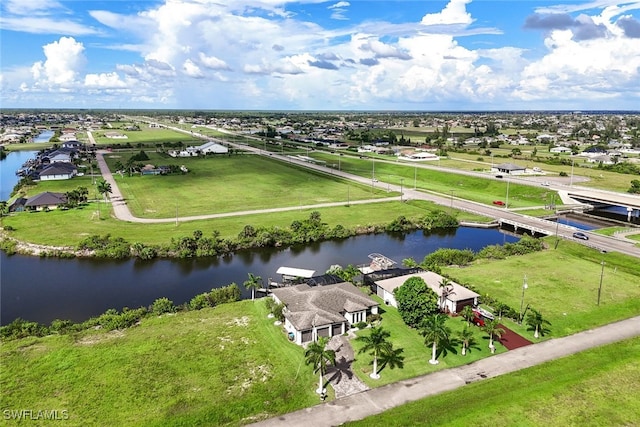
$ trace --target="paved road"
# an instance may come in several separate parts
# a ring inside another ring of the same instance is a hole
[[[346,422],[358,420],[380,413],[400,405],[461,387],[472,382],[479,381],[516,371],[596,347],[640,336],[640,316],[566,337],[553,339],[486,358],[467,365],[440,371],[427,375],[387,385],[270,419],[254,424],[263,427],[298,426],[305,427],[310,426],[319,427],[340,425]]]

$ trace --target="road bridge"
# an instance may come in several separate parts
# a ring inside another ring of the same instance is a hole
[[[617,206],[625,208],[627,212],[627,221],[640,221],[640,197],[633,195],[599,190],[585,189],[573,189],[573,188],[567,191],[567,196],[580,202],[595,205],[600,205]]]

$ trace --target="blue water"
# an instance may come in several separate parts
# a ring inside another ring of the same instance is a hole
[[[8,153],[7,157],[0,161],[0,200],[8,200],[14,187],[19,181],[20,177],[15,174],[15,173],[27,160],[35,158],[37,151],[13,151]]]
[[[245,299],[251,295],[242,285],[250,272],[266,279],[281,280],[275,271],[282,266],[310,269],[322,276],[334,263],[342,266],[368,264],[369,253],[378,252],[394,260],[401,267],[403,259],[412,258],[419,262],[428,254],[439,248],[450,248],[479,250],[487,245],[518,241],[518,238],[502,233],[496,229],[459,228],[445,232],[425,235],[420,230],[403,236],[381,234],[360,236],[338,241],[331,241],[283,250],[267,249],[244,252],[228,257],[181,260],[158,260],[142,262],[136,260],[116,261],[89,259],[63,259],[0,255],[0,280],[1,324],[6,324],[18,317],[49,324],[55,318],[81,321],[113,308],[148,306],[157,298],[167,297],[177,304],[187,302],[196,295],[234,282],[240,285]]]
[[[49,130],[45,130],[40,133],[36,138],[34,138],[33,142],[38,143],[44,143],[49,142],[50,139],[54,136],[54,132]]]

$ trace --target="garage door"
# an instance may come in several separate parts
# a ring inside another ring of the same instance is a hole
[[[329,327],[325,327],[327,328],[317,329],[317,332],[318,336],[325,337],[329,337]]]
[[[336,336],[341,334],[342,332],[342,325],[340,324],[336,324],[332,325],[332,336]]]

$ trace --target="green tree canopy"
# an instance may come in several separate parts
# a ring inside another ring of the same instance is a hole
[[[424,280],[418,277],[411,277],[395,290],[394,293],[398,306],[398,310],[404,322],[411,327],[418,327],[426,317],[438,312],[438,298],[436,293],[428,287]]]

